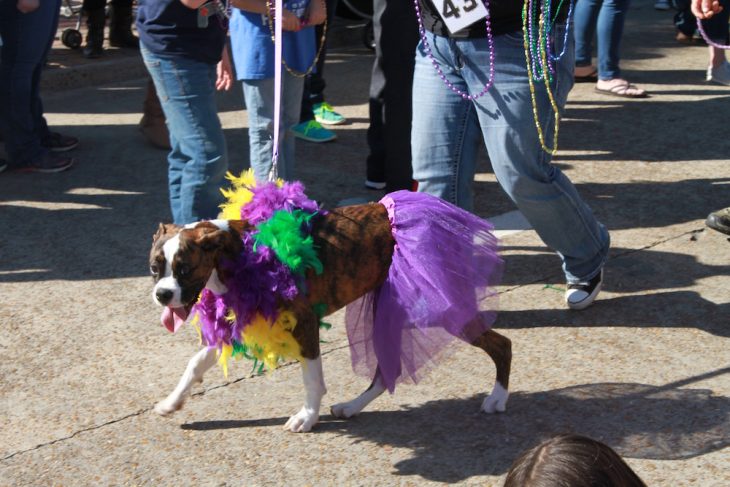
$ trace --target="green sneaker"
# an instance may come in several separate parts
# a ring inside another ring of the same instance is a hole
[[[313,104],[313,111],[315,120],[321,124],[328,125],[337,125],[345,123],[346,121],[345,117],[335,111],[332,106],[325,102]]]
[[[311,142],[318,143],[322,143],[335,140],[337,137],[335,133],[323,127],[320,123],[315,120],[309,120],[311,121],[302,122],[294,126],[290,129],[295,137]]]

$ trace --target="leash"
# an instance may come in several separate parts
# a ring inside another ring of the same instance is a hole
[[[714,42],[707,34],[704,29],[703,22],[701,19],[697,18],[696,20],[697,24],[697,28],[701,35],[701,36],[708,45],[718,49],[726,50],[730,50],[730,45],[724,45]]]
[[[272,163],[268,178],[270,182],[275,182],[278,176],[279,138],[279,133],[281,121],[280,111],[281,101],[282,77],[282,15],[283,9],[282,0],[275,0],[274,15],[274,40],[275,54],[274,79],[275,83],[274,104],[274,115]]]

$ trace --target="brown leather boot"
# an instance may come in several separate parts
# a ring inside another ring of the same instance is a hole
[[[139,123],[140,130],[149,143],[158,148],[168,150],[171,148],[169,140],[169,133],[166,124],[165,116],[163,111],[152,80],[149,80],[148,83],[146,96],[143,107],[143,116]]]

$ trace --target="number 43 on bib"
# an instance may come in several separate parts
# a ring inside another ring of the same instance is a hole
[[[452,34],[478,21],[487,17],[488,12],[481,0],[435,0],[433,2],[447,27]]]

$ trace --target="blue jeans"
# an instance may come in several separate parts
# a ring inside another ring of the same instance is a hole
[[[142,57],[152,78],[165,115],[170,135],[171,150],[168,156],[168,178],[170,202],[174,223],[185,224],[204,219],[215,219],[220,211],[219,206],[223,200],[220,189],[224,184],[224,177],[228,167],[226,145],[216,106],[215,93],[216,67],[210,64],[181,57],[168,57],[154,54],[141,45]]]
[[[608,80],[620,77],[619,59],[620,45],[626,14],[629,8],[629,0],[577,0],[574,13],[576,66],[587,66],[591,64],[592,43],[593,37],[597,31],[598,77],[602,80]]]
[[[0,1],[0,33],[3,43],[0,59],[0,130],[4,135],[6,149],[11,167],[22,166],[44,155],[47,150],[43,147],[42,141],[50,135],[46,121],[43,115],[43,107],[40,95],[40,82],[43,66],[52,44],[58,23],[61,0],[41,1],[37,10],[24,14],[17,10],[15,1]]]
[[[249,133],[250,163],[257,181],[267,181],[272,164],[273,147],[274,89],[274,78],[258,80],[243,80],[243,90],[249,123]],[[289,129],[299,121],[304,83],[304,79],[293,76],[283,69],[282,75],[281,114],[279,141],[280,145],[277,166],[277,177],[286,180],[292,180],[294,176],[295,140]]]
[[[494,172],[500,184],[546,244],[560,253],[568,282],[583,281],[595,276],[603,266],[609,249],[609,235],[605,227],[597,221],[568,178],[551,161],[551,156],[541,149],[534,121],[521,31],[495,37],[496,66],[494,84],[487,94],[474,101],[465,100],[450,90],[439,77],[421,43],[417,49],[413,93],[412,145],[414,178],[419,182],[419,190],[433,194],[471,211],[473,204],[472,188],[480,136],[484,140]],[[489,70],[489,51],[486,39],[451,39],[426,33],[436,59],[448,80],[463,91],[475,94],[480,92],[487,81]],[[553,88],[557,104],[562,111],[573,82],[573,62],[572,37],[568,48],[557,65]],[[547,145],[552,145],[553,114],[544,84],[535,84],[536,100]],[[556,53],[562,50],[563,28],[556,27]]]

